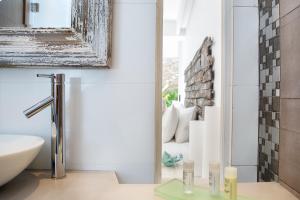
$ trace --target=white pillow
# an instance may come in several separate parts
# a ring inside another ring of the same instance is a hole
[[[165,111],[162,118],[162,142],[164,143],[168,142],[174,137],[178,122],[178,113],[175,107],[173,105],[171,106],[165,110]]]
[[[173,101],[172,104],[177,110],[179,109],[186,108],[183,106],[185,105],[180,102],[178,101]]]
[[[195,107],[191,107],[189,108],[179,108],[178,110],[179,116],[179,120],[176,132],[175,133],[175,139],[176,143],[181,143],[188,142],[189,138],[189,123],[192,119],[193,120],[195,113]]]

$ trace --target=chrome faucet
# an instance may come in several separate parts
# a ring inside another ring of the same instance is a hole
[[[51,126],[52,130],[51,141],[51,162],[52,178],[63,178],[65,175],[65,139],[64,122],[65,124],[64,115],[65,91],[64,85],[65,75],[63,74],[52,74],[48,75],[42,74],[37,74],[37,77],[51,78],[51,96],[50,96],[34,105],[28,109],[23,112],[28,119],[41,111],[50,105],[51,105]]]

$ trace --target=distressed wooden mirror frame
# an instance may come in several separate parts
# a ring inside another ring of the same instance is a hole
[[[72,5],[71,28],[0,28],[0,67],[33,67],[44,68],[55,67],[72,68],[76,67],[83,68],[95,68],[110,67],[111,61],[111,45],[112,23],[112,0],[72,0]]]

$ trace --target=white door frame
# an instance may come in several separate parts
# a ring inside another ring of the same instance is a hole
[[[221,146],[222,164],[223,169],[227,166],[231,165],[232,131],[233,122],[232,119],[233,92],[232,88],[233,78],[233,67],[234,63],[233,58],[234,33],[233,28],[233,0],[223,0],[222,3],[222,59],[221,92],[222,97],[221,98]]]
[[[155,147],[154,145],[155,151],[155,164],[154,168],[155,170],[154,175],[154,179],[155,183],[160,183],[161,181],[161,162],[162,140],[162,73],[163,41],[163,0],[157,0],[156,5],[156,56],[155,79],[155,120],[154,118],[155,126]]]

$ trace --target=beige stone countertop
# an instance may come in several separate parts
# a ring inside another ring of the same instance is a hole
[[[0,188],[0,200],[82,200],[158,200],[162,200],[154,195],[154,188],[157,186],[153,184],[119,184],[116,176],[114,172],[96,171],[69,171],[66,178],[62,179],[54,180],[50,178],[50,172],[46,171],[25,171],[11,182],[1,187]],[[238,184],[238,193],[242,195],[248,196],[258,200],[297,200],[297,198],[277,183],[242,183]]]

